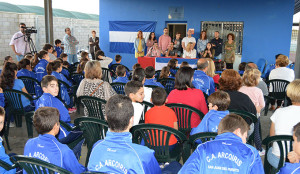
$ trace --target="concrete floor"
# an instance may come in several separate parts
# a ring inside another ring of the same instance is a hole
[[[8,151],[7,149],[7,153],[14,153],[22,155],[23,153],[24,148],[26,141],[27,143],[28,138],[25,121],[23,119],[23,127],[19,128],[13,127],[15,128],[10,128],[9,141],[12,151]],[[261,117],[262,139],[266,138],[269,134],[270,125],[271,121],[270,120],[270,116],[274,113],[270,111],[269,111],[267,116],[262,115]],[[80,160],[80,163],[84,165],[85,163],[86,156],[87,152],[87,150],[86,146],[83,145],[82,148],[82,156]],[[72,115],[71,113],[71,118],[72,122],[77,118],[83,115],[82,113],[80,114],[73,113]],[[37,134],[34,130],[34,137],[38,136],[37,135]],[[262,157],[262,161],[263,159],[265,157]],[[83,111],[83,109],[80,110]]]

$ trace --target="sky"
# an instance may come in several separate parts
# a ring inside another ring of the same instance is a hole
[[[68,11],[73,11],[91,14],[95,14],[99,15],[99,1],[101,0],[83,0],[85,1],[77,0],[52,0],[52,8],[61,9]],[[6,2],[11,4],[20,5],[30,5],[44,7],[44,0],[0,0],[0,2]]]

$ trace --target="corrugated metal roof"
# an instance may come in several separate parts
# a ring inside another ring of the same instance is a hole
[[[294,10],[294,14],[298,13],[300,10],[300,0],[295,0]]]
[[[12,4],[4,2],[0,2],[0,11],[12,12],[21,13],[34,13],[38,15],[44,15],[44,8],[36,6],[17,5]],[[93,20],[98,21],[99,19],[99,15],[82,13],[80,12],[67,11],[60,9],[53,9],[53,16],[56,17],[74,18],[77,19]]]

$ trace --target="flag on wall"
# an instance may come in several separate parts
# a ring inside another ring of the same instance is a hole
[[[110,52],[117,53],[134,53],[134,42],[137,36],[137,33],[140,29],[143,33],[143,37],[145,38],[145,43],[150,33],[155,31],[156,23],[157,22],[147,21],[109,21],[109,36],[110,48]]]

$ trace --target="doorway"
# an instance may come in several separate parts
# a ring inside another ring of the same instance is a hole
[[[172,39],[174,39],[176,37],[176,33],[179,32],[181,35],[181,39],[186,36],[187,28],[187,24],[185,23],[169,23],[168,22],[167,27],[169,30],[169,34]]]

